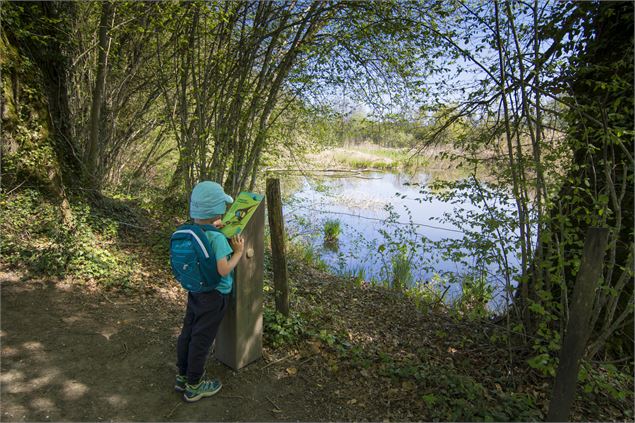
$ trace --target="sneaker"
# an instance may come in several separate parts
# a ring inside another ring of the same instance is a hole
[[[185,390],[183,397],[185,401],[190,402],[194,402],[199,400],[204,397],[208,397],[214,395],[221,389],[222,385],[219,379],[213,379],[211,380],[202,380],[196,385],[191,385],[186,383]]]
[[[180,392],[184,392],[185,390],[186,385],[187,381],[187,377],[183,375],[177,375],[176,377],[176,381],[174,387],[175,391]]]

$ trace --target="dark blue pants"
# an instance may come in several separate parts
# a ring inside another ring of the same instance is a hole
[[[210,292],[194,293],[188,293],[188,301],[182,330],[177,342],[177,366],[180,375],[186,375],[189,384],[197,384],[203,375],[206,361],[211,346],[216,336],[218,329],[227,309],[228,295],[222,294],[216,290]]]

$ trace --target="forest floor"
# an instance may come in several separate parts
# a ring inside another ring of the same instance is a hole
[[[297,326],[307,333],[316,328],[313,335],[300,335],[274,348],[276,338],[266,334],[263,359],[235,372],[213,359],[208,360],[207,373],[221,377],[225,387],[215,396],[188,405],[173,391],[175,344],[183,314],[184,294],[172,283],[136,290],[104,290],[95,284],[34,279],[12,272],[0,273],[2,296],[2,421],[227,421],[471,420],[492,419],[497,420],[540,419],[545,411],[548,383],[531,379],[519,372],[527,365],[510,366],[503,347],[487,341],[497,330],[436,313],[421,313],[409,301],[382,288],[365,285],[358,287],[301,265],[292,269],[294,307],[303,313],[288,328],[291,333]],[[576,405],[575,420],[600,420],[629,419],[628,413],[609,401],[600,409],[580,400]]]
[[[272,276],[265,255],[264,357],[236,372],[210,357],[206,374],[221,377],[224,387],[217,395],[189,405],[173,389],[175,373],[175,345],[185,309],[185,293],[172,277],[161,249],[166,235],[159,230],[158,220],[146,219],[150,232],[125,231],[110,239],[91,239],[87,245],[119,249],[135,266],[135,276],[130,283],[109,285],[86,278],[38,276],[37,268],[20,264],[25,256],[5,253],[0,261],[1,314],[0,327],[1,360],[0,365],[1,421],[411,421],[542,420],[547,410],[551,378],[545,378],[527,365],[528,356],[507,342],[505,328],[485,320],[463,319],[444,307],[424,306],[396,291],[327,274],[293,257],[289,257],[292,317],[286,319],[273,312]],[[602,389],[579,393],[571,418],[588,421],[633,420],[633,399],[632,384],[615,388],[628,393],[619,401]],[[2,227],[14,250],[22,232],[20,199]],[[30,254],[35,238],[46,232],[26,221],[30,236],[23,250]],[[40,220],[54,229],[59,225],[40,209]],[[43,250],[64,253],[62,243],[57,250]],[[49,248],[50,240],[41,244]]]

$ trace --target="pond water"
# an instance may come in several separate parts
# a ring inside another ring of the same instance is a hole
[[[480,207],[471,203],[467,197],[448,202],[420,192],[432,181],[429,173],[421,172],[410,176],[396,173],[374,172],[339,177],[315,178],[311,177],[289,178],[282,185],[294,186],[287,194],[283,212],[285,216],[286,226],[291,238],[305,243],[333,272],[345,275],[361,275],[366,281],[389,281],[395,262],[391,259],[397,255],[405,257],[409,263],[412,283],[428,283],[435,280],[452,281],[451,275],[463,275],[472,270],[477,263],[469,263],[469,256],[460,262],[449,257],[439,242],[460,241],[464,236],[463,231],[444,219],[444,214],[454,215],[461,208],[461,213],[480,213]],[[337,220],[341,228],[337,243],[324,242],[324,225],[327,220]],[[460,286],[450,286],[448,299],[460,292]],[[499,294],[504,283],[499,279],[488,281],[495,285]],[[489,274],[497,272],[490,265]],[[405,246],[400,250],[396,249],[398,245]]]

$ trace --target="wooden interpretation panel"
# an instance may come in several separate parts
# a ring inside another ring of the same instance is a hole
[[[262,357],[263,313],[264,230],[264,212],[265,206],[263,200],[242,232],[245,242],[244,253],[234,271],[234,285],[227,312],[220,326],[216,339],[215,356],[219,361],[233,369],[237,370]]]

